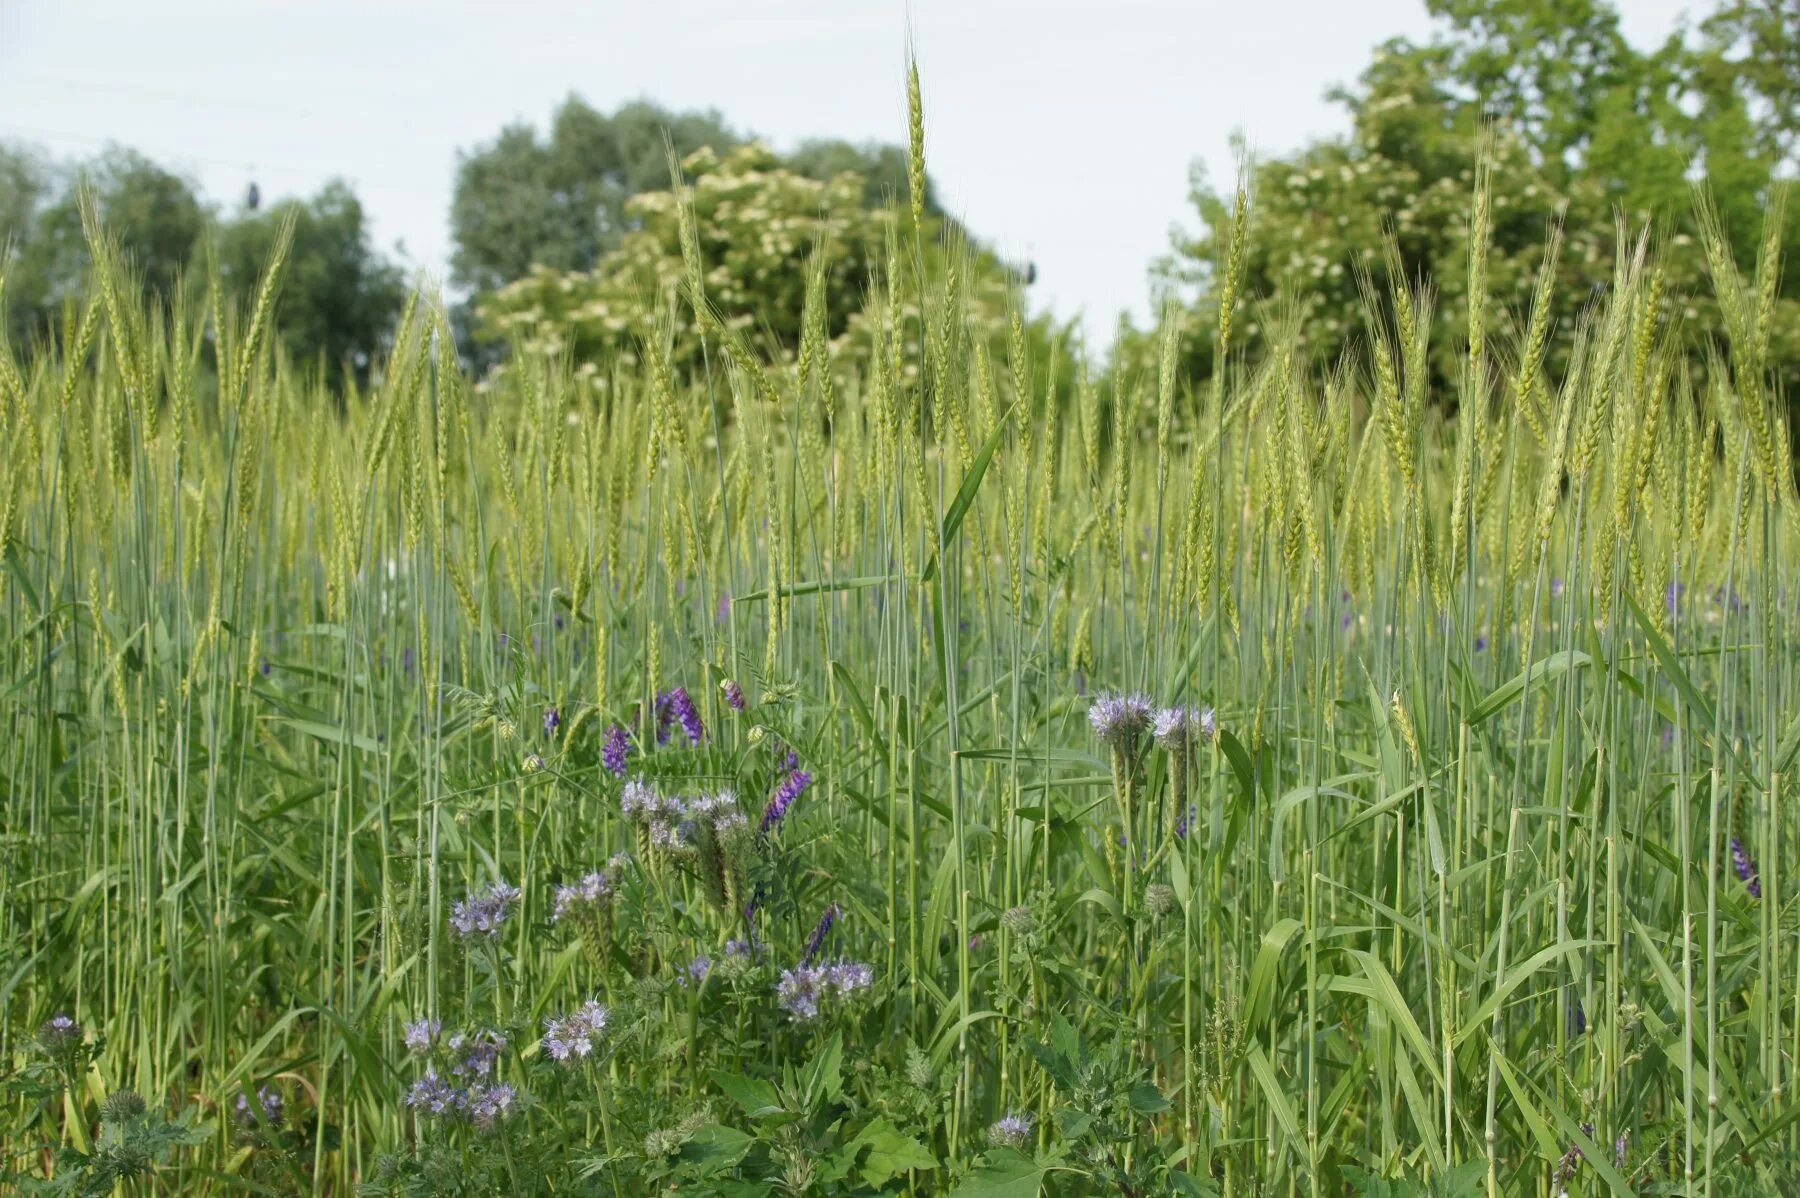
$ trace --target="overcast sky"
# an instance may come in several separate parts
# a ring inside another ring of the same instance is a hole
[[[909,20],[925,82],[928,164],[947,206],[1006,255],[1038,263],[1035,302],[1065,316],[1085,312],[1090,334],[1103,341],[1119,311],[1146,312],[1148,263],[1167,248],[1171,224],[1190,221],[1188,165],[1198,159],[1221,184],[1234,174],[1230,137],[1240,130],[1258,153],[1277,154],[1347,125],[1323,94],[1332,83],[1353,81],[1381,40],[1429,30],[1422,0],[1007,0],[614,0],[590,3],[351,0],[0,0],[0,139],[31,142],[60,158],[89,155],[110,141],[134,147],[195,177],[212,200],[235,204],[253,179],[267,198],[312,191],[334,175],[351,181],[370,212],[377,241],[436,278],[447,274],[447,215],[457,149],[481,144],[514,119],[542,125],[570,91],[605,109],[641,96],[678,108],[713,108],[782,149],[810,135],[904,142],[904,49]],[[1621,0],[1628,34],[1641,43],[1661,39],[1692,0]]]

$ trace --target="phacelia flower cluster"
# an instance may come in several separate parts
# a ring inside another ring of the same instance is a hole
[[[1152,707],[1147,697],[1139,694],[1106,693],[1099,696],[1089,708],[1089,721],[1096,735],[1102,742],[1115,747],[1130,748],[1152,724]]]
[[[609,1017],[608,1009],[596,1001],[590,1000],[574,1012],[545,1020],[545,1031],[542,1043],[547,1054],[555,1061],[567,1064],[576,1064],[590,1057],[599,1045],[605,1033]]]
[[[234,1111],[239,1121],[246,1125],[255,1125],[258,1121],[273,1126],[278,1126],[282,1123],[285,1112],[285,1100],[278,1089],[266,1085],[258,1088],[256,1104],[252,1104],[248,1096],[240,1092],[234,1101]]]
[[[777,1002],[796,1021],[805,1022],[819,1017],[821,1011],[843,1003],[873,986],[873,966],[861,963],[840,961],[821,965],[801,965],[783,972],[776,986]]]
[[[490,1130],[516,1108],[521,1098],[514,1086],[498,1080],[499,1059],[508,1042],[500,1032],[485,1029],[443,1037],[441,1023],[424,1018],[406,1027],[406,1041],[413,1051],[428,1058],[429,1064],[408,1090],[405,1104],[417,1113],[433,1118],[464,1119],[480,1130]]]
[[[1164,749],[1176,751],[1214,740],[1217,732],[1215,712],[1209,707],[1174,706],[1156,711],[1153,721],[1153,734],[1156,741]]]
[[[452,927],[464,940],[479,937],[495,938],[520,896],[520,890],[500,880],[484,889],[471,892],[469,896],[453,905],[451,920]]]
[[[1024,1114],[1012,1113],[1003,1117],[988,1128],[987,1139],[990,1146],[1022,1149],[1030,1142],[1035,1123],[1032,1117]]]

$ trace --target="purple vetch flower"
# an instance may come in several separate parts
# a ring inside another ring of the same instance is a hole
[[[404,672],[409,676],[413,675],[416,664],[416,650],[410,645],[403,650],[402,660]]]
[[[505,1083],[496,1083],[490,1086],[475,1086],[470,1089],[467,1100],[467,1109],[471,1122],[480,1130],[489,1130],[509,1114],[517,1101],[517,1092],[512,1086]]]
[[[1732,865],[1738,877],[1744,882],[1746,890],[1753,899],[1759,899],[1763,896],[1756,864],[1739,838],[1733,837],[1730,842]]]
[[[257,1090],[257,1102],[254,1107],[242,1091],[237,1095],[234,1106],[238,1118],[245,1124],[253,1125],[259,1121],[272,1125],[278,1125],[282,1122],[285,1111],[285,1103],[280,1091],[271,1086],[264,1085]]]
[[[554,737],[562,722],[559,710],[556,706],[551,706],[546,709],[543,718],[543,724],[544,732],[547,737]]]
[[[1177,821],[1174,831],[1177,838],[1184,839],[1188,836],[1198,815],[1197,807],[1191,803],[1186,812]]]
[[[690,744],[698,745],[706,734],[696,706],[685,687],[679,686],[669,693],[670,706],[675,719],[681,724]]]
[[[1354,609],[1346,609],[1340,614],[1339,623],[1340,630],[1346,631],[1353,627],[1357,619],[1357,615]]]
[[[779,825],[796,799],[811,785],[812,777],[808,772],[794,769],[775,791],[765,808],[758,834],[764,837]]]
[[[1474,643],[1474,651],[1477,653],[1485,652],[1489,647],[1490,642],[1487,633],[1481,633],[1476,636]]]
[[[1568,1023],[1571,1036],[1576,1037],[1584,1035],[1587,1029],[1587,1017],[1579,998],[1574,998],[1569,1012]]]
[[[722,592],[718,599],[716,609],[716,623],[724,624],[728,622],[730,617],[732,602],[729,592]]]
[[[1098,738],[1109,745],[1128,748],[1134,745],[1139,735],[1150,728],[1152,720],[1152,710],[1148,699],[1142,695],[1105,693],[1099,696],[1090,707],[1089,721]]]
[[[423,1018],[405,1026],[404,1043],[409,1052],[420,1055],[428,1054],[436,1045],[442,1033],[442,1023],[435,1019]]]
[[[1030,1115],[1012,1113],[1005,1116],[990,1126],[987,1132],[987,1139],[990,1146],[1023,1149],[1030,1141],[1035,1122]]]
[[[740,685],[734,679],[725,679],[721,684],[721,689],[728,705],[733,711],[744,711],[746,704],[745,696]]]
[[[1666,589],[1665,598],[1667,609],[1672,613],[1676,612],[1686,588],[1685,584],[1678,582],[1671,582]]]
[[[807,940],[801,963],[809,966],[818,955],[841,913],[839,906],[835,902],[828,905],[820,920]]]
[[[596,1001],[590,1000],[575,1012],[554,1018],[546,1018],[543,1045],[549,1056],[557,1062],[568,1063],[579,1061],[590,1056],[603,1036],[609,1019],[609,1010]]]
[[[265,656],[261,658],[259,668],[260,674],[265,678],[271,675],[272,669],[272,665],[268,657]]]
[[[610,728],[602,750],[602,762],[605,768],[616,776],[622,777],[626,774],[628,760],[632,752],[632,746],[629,733],[623,725],[613,724]]]
[[[1564,594],[1565,588],[1564,580],[1559,576],[1553,576],[1550,585],[1550,594],[1552,598],[1560,598]]]
[[[426,1114],[437,1116],[453,1114],[461,1110],[467,1100],[467,1096],[463,1090],[450,1084],[439,1076],[435,1069],[428,1068],[423,1075],[412,1084],[406,1099],[407,1105]]]
[[[469,896],[453,905],[451,923],[454,930],[465,939],[477,936],[497,937],[501,926],[520,896],[519,890],[501,880],[484,889],[471,892]]]

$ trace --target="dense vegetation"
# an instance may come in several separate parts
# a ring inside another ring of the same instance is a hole
[[[1698,221],[1723,339],[1696,350],[1650,238],[1622,233],[1608,288],[1577,308],[1555,301],[1565,237],[1551,222],[1518,331],[1502,328],[1488,290],[1497,173],[1485,159],[1468,182],[1453,371],[1431,360],[1444,309],[1428,285],[1368,286],[1360,336],[1331,343],[1243,289],[1254,224],[1238,201],[1221,257],[1211,372],[1187,373],[1171,318],[1151,370],[1063,369],[1014,313],[1000,339],[968,288],[976,262],[939,242],[924,202],[924,123],[914,76],[907,203],[883,221],[862,321],[826,311],[832,245],[820,242],[790,355],[769,358],[712,289],[695,183],[667,191],[683,272],[629,360],[595,386],[565,354],[527,350],[478,386],[460,369],[443,312],[410,307],[371,385],[329,405],[281,351],[274,298],[292,246],[282,234],[254,296],[146,293],[91,205],[83,224],[92,271],[65,338],[0,363],[0,719],[0,1062],[0,1165],[22,1192],[487,1194],[1763,1194],[1793,1190],[1800,985],[1786,809],[1797,752],[1796,496],[1774,352],[1782,189],[1776,188],[1747,274],[1713,218]],[[678,328],[698,349],[675,367]]]

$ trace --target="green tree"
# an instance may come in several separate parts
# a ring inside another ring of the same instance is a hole
[[[681,157],[708,146],[723,153],[742,141],[716,112],[671,112],[647,101],[631,102],[610,115],[599,111],[572,95],[554,113],[547,138],[525,123],[510,125],[492,142],[459,156],[451,210],[452,282],[477,293],[490,292],[541,267],[563,271],[587,270],[622,240],[636,222],[625,206],[632,195],[668,187],[669,176],[664,134]]]
[[[309,200],[289,199],[222,225],[217,235],[221,282],[235,294],[250,294],[267,261],[282,222],[293,219],[294,233],[281,294],[278,330],[289,353],[301,362],[322,361],[329,371],[345,369],[362,378],[389,338],[405,301],[407,286],[401,269],[372,246],[362,205],[347,183],[332,180]]]
[[[1254,165],[1252,230],[1242,265],[1240,295],[1276,297],[1289,287],[1307,296],[1301,326],[1325,353],[1364,330],[1363,278],[1388,285],[1384,240],[1391,237],[1408,280],[1429,279],[1439,295],[1436,358],[1441,376],[1454,370],[1467,275],[1469,207],[1481,156],[1491,164],[1493,224],[1487,283],[1496,323],[1523,319],[1551,221],[1569,230],[1554,286],[1562,345],[1577,313],[1612,277],[1617,241],[1605,232],[1621,217],[1633,230],[1649,226],[1664,252],[1666,313],[1700,335],[1716,329],[1691,182],[1704,175],[1743,267],[1753,262],[1772,180],[1793,167],[1795,113],[1777,103],[1796,85],[1791,48],[1783,65],[1754,63],[1760,48],[1800,42],[1800,10],[1784,0],[1732,0],[1685,37],[1678,33],[1653,50],[1639,51],[1622,37],[1616,10],[1602,0],[1429,0],[1441,30],[1423,44],[1398,38],[1384,45],[1355,85],[1331,93],[1351,113],[1351,132]],[[1210,371],[1217,269],[1226,252],[1232,199],[1196,171],[1193,197],[1202,225],[1199,236],[1179,238],[1165,267],[1168,282],[1187,285],[1198,300],[1181,313],[1184,357],[1199,374]],[[1776,360],[1795,361],[1796,279],[1784,281]],[[1140,362],[1153,352],[1152,338],[1135,333],[1122,341],[1123,361]],[[1240,326],[1253,356],[1265,319],[1254,310]],[[1791,253],[1800,230],[1791,205],[1783,237]]]

